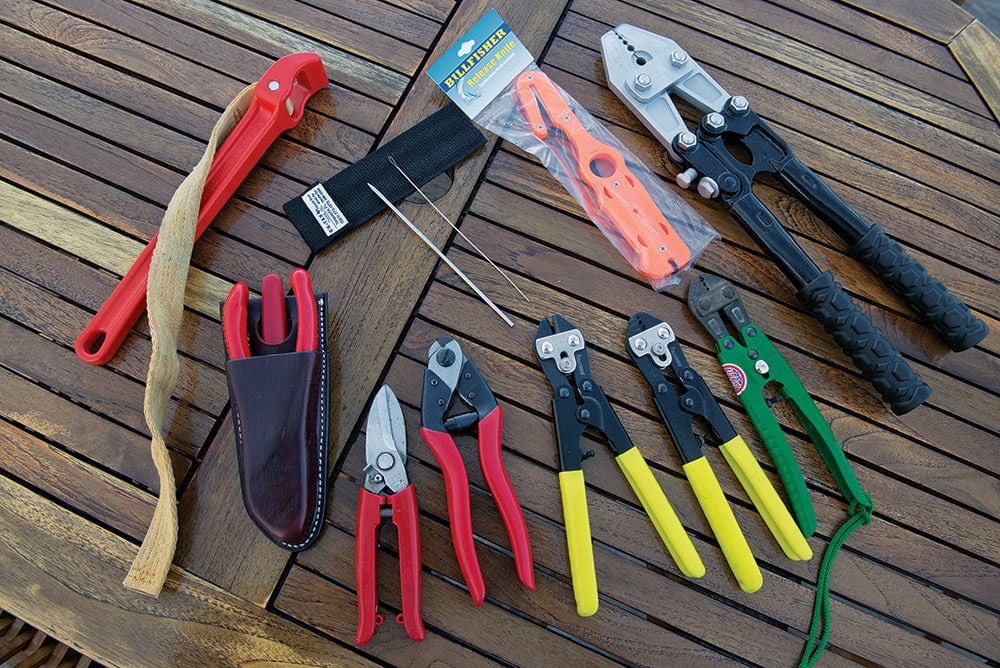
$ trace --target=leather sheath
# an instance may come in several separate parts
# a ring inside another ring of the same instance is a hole
[[[243,501],[247,512],[264,534],[280,546],[291,551],[300,551],[312,544],[319,534],[325,512],[328,478],[328,397],[329,373],[326,296],[320,293],[317,297],[318,351],[295,351],[297,317],[294,297],[286,297],[286,312],[290,320],[289,335],[282,344],[268,345],[260,338],[260,299],[251,299],[248,305],[248,328],[251,357],[227,360],[226,366],[235,432]]]

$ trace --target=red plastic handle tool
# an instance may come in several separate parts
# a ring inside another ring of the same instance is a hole
[[[501,407],[497,405],[490,413],[480,420],[478,430],[480,460],[485,479],[494,499],[509,537],[519,579],[528,588],[534,591],[535,585],[531,547],[523,514],[502,459],[501,446],[503,415]]]
[[[318,351],[318,319],[317,308],[310,275],[305,269],[297,268],[292,273],[290,279],[292,290],[296,303],[298,321],[297,324],[296,351]]]
[[[465,466],[453,438],[447,432],[440,432],[422,427],[421,435],[442,468],[445,479],[452,541],[461,570],[471,596],[476,606],[481,606],[485,597],[485,585],[475,549],[472,528],[468,477]]]
[[[392,521],[396,525],[399,543],[401,594],[403,611],[399,619],[412,639],[418,642],[424,640],[426,633],[422,622],[421,601],[421,555],[418,511],[414,487],[410,485],[394,495],[385,498],[361,488],[359,495],[356,522],[356,580],[359,611],[359,621],[355,642],[361,646],[367,644],[374,635],[375,628],[383,623],[383,618],[379,613],[376,587],[377,551],[378,534],[382,508],[387,505],[392,507]]]
[[[281,58],[272,65],[257,83],[252,101],[246,113],[221,145],[214,158],[204,188],[196,231],[196,240],[201,235],[274,140],[284,131],[297,125],[302,119],[306,101],[316,92],[327,86],[328,79],[318,53],[296,53]],[[116,288],[77,338],[75,344],[76,355],[82,360],[92,364],[104,364],[113,357],[131,329],[146,308],[146,292],[150,263],[158,235],[154,235]]]
[[[241,281],[233,285],[223,305],[222,324],[224,341],[228,357],[234,359],[250,357],[250,352],[248,336],[248,312],[249,290],[247,284]]]
[[[285,304],[285,295],[282,279],[276,274],[268,274],[262,279],[261,296],[261,338],[266,344],[273,345],[281,344],[288,337],[287,326],[287,314]]]

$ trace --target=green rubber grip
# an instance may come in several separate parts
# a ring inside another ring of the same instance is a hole
[[[809,560],[812,556],[812,550],[785,506],[741,436],[736,437],[720,446],[720,449],[781,548],[788,558],[794,560]]]
[[[585,617],[594,615],[598,608],[598,593],[584,477],[582,470],[559,472],[559,480],[566,533],[571,576],[578,615]]]
[[[682,573],[690,577],[699,578],[705,574],[706,569],[691,540],[641,454],[635,446],[617,456],[616,460],[661,538]]]
[[[701,457],[682,466],[720,547],[741,589],[748,594],[759,590],[763,583],[762,574],[719,483],[706,458]]]
[[[764,333],[751,323],[743,329],[743,339],[755,353],[756,362],[763,361],[767,366],[766,376],[753,369],[755,361],[750,359],[747,348],[740,346],[731,336],[719,341],[718,356],[731,383],[761,438],[777,470],[799,528],[804,536],[809,537],[816,531],[817,520],[804,477],[787,438],[764,397],[764,387],[771,381],[782,387],[785,396],[795,406],[813,402],[791,369]],[[812,434],[811,421],[800,419],[808,433]],[[814,442],[820,451],[829,446]],[[841,450],[834,439],[836,450]]]

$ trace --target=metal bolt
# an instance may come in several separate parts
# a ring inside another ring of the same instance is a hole
[[[438,379],[434,378],[433,377],[430,381],[431,386],[437,386],[439,383]]]
[[[698,176],[698,171],[693,168],[688,168],[688,169],[678,174],[675,178],[677,185],[683,189],[687,189],[694,183]]]
[[[391,469],[395,461],[395,459],[391,453],[384,452],[377,457],[376,464],[377,468],[384,471]]]
[[[683,65],[688,62],[688,54],[684,51],[680,49],[676,49],[671,55],[671,61],[672,65],[678,67]]]
[[[659,383],[656,388],[658,393],[662,394],[666,393],[668,388],[666,384],[664,383]]]
[[[464,378],[467,379],[467,380],[472,378],[472,376],[471,372],[465,372],[464,374]]]
[[[748,358],[752,360],[757,360],[759,357],[759,352],[753,349],[752,349],[748,351]]]
[[[590,410],[586,409],[581,409],[580,414],[580,418],[584,420],[589,420],[591,416]]]
[[[729,110],[735,114],[741,114],[746,112],[749,108],[749,104],[747,99],[740,95],[730,98],[728,105]]]
[[[762,375],[766,375],[769,371],[769,366],[765,360],[758,360],[754,367],[756,371]]]
[[[543,342],[540,347],[541,352],[544,354],[551,354],[553,351],[553,345],[549,342]]]
[[[443,367],[447,367],[453,364],[456,358],[454,352],[449,348],[442,348],[437,353],[436,358],[438,363]]]
[[[636,76],[635,81],[635,88],[643,91],[649,89],[651,85],[651,77],[645,73],[641,73]]]
[[[695,403],[694,399],[690,397],[688,397],[684,399],[684,405],[688,407],[693,407]]]
[[[569,358],[565,358],[560,362],[560,366],[564,371],[568,371],[572,370],[573,365],[573,361]]]
[[[271,91],[276,91],[280,89],[280,82],[276,80],[273,80],[268,83],[268,89]]]
[[[446,403],[447,402],[443,399],[439,399],[438,398],[437,403],[440,406],[444,406]]]
[[[725,118],[720,114],[716,112],[711,112],[705,116],[702,122],[705,128],[710,131],[717,133],[722,131],[725,126]]]
[[[753,326],[747,328],[747,335],[752,337],[757,335],[757,330]]]
[[[468,395],[468,399],[471,401],[475,399],[475,392],[469,392]]]
[[[647,347],[647,342],[643,339],[636,339],[633,344],[634,348],[638,351],[644,351]]]
[[[690,132],[682,132],[677,138],[677,147],[683,150],[689,150],[694,148],[698,142],[696,135]]]
[[[578,346],[580,342],[579,336],[575,335],[569,335],[567,339],[568,346],[574,347]]]
[[[698,194],[707,199],[712,199],[718,196],[720,190],[718,184],[712,179],[708,177],[705,177],[699,180],[697,188]]]
[[[725,348],[730,349],[734,348],[734,342],[730,340],[726,340],[723,344]]]
[[[570,396],[570,392],[568,388],[562,387],[564,388],[560,388],[559,393],[560,398],[567,398]]]
[[[669,338],[669,330],[665,327],[661,327],[657,329],[657,336],[662,339],[666,339]]]
[[[590,381],[584,381],[582,384],[582,390],[585,392],[590,392],[593,388],[593,383]]]
[[[658,355],[663,355],[666,349],[665,345],[662,343],[656,343],[653,347],[653,351]]]

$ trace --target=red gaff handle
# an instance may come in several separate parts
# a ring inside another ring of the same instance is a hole
[[[474,545],[471,521],[471,515],[468,479],[464,463],[452,438],[449,434],[421,427],[421,435],[442,468],[445,479],[452,539],[458,561],[471,596],[476,606],[481,606],[485,597],[485,587]]]
[[[260,79],[254,91],[253,99],[247,111],[216,152],[204,187],[195,238],[199,238],[266,150],[281,133],[297,125],[303,116],[306,99],[329,83],[319,55],[312,53],[296,53],[284,57],[275,62]],[[113,357],[131,329],[146,308],[146,293],[151,257],[158,238],[156,233],[110,296],[76,339],[75,350],[78,357],[91,364],[104,364]]]
[[[362,488],[359,493],[356,521],[356,582],[359,620],[356,636],[356,643],[361,646],[367,644],[371,639],[377,626],[383,621],[379,613],[376,586],[376,565],[377,543],[382,497]]]
[[[417,502],[414,487],[410,485],[389,498],[393,511],[393,522],[397,528],[399,548],[402,613],[397,620],[403,624],[409,636],[416,641],[423,641],[426,635],[422,620],[421,603],[421,570],[422,566]]]
[[[318,314],[310,274],[304,268],[296,268],[291,275],[290,280],[296,303],[298,317],[296,341],[296,351],[314,351],[318,349]]]
[[[524,517],[519,503],[502,460],[501,447],[503,415],[501,407],[497,405],[490,413],[479,421],[478,430],[480,460],[485,479],[495,501],[509,537],[519,578],[528,589],[535,590],[535,585],[531,548]]]

